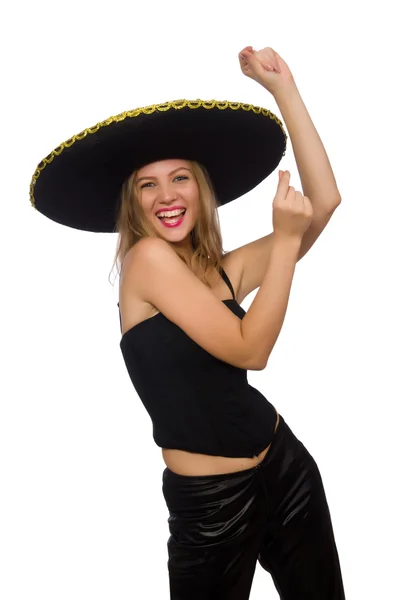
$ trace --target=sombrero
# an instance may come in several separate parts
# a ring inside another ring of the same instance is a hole
[[[265,108],[237,102],[198,99],[172,101],[123,112],[84,130],[61,144],[39,163],[32,178],[30,189],[30,200],[33,207],[50,219],[65,226],[92,232],[115,232],[122,184],[134,170],[152,162],[173,158],[196,161],[206,167],[216,194],[218,206],[224,205],[249,192],[274,171],[285,153],[287,138],[281,120]]]

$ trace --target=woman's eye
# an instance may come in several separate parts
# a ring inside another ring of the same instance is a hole
[[[188,179],[188,177],[186,176],[178,176],[173,180],[180,179]],[[142,189],[148,185],[153,185],[153,183],[151,182],[149,182],[144,184],[141,186],[141,190]]]

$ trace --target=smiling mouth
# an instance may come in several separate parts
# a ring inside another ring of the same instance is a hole
[[[187,209],[184,209],[184,211],[177,215],[170,217],[161,217],[157,215],[156,215],[158,219],[159,219],[162,221],[169,222],[176,221],[184,217],[186,213]]]
[[[156,217],[162,222],[163,226],[170,227],[176,227],[180,225],[183,221],[186,213],[186,208],[185,211],[179,215],[172,217]]]

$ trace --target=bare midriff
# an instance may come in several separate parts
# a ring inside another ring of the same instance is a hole
[[[166,465],[171,471],[179,475],[194,476],[212,475],[237,472],[255,467],[264,459],[271,446],[270,443],[259,455],[252,458],[234,458],[219,456],[213,456],[172,449],[162,449],[163,458]],[[277,419],[275,427],[276,432],[279,422],[279,416],[277,412]]]

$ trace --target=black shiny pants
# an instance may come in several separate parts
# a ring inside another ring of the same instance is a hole
[[[316,463],[304,446],[295,436],[280,415],[280,421],[271,446],[263,461],[257,467],[230,474],[199,476],[181,476],[165,468],[163,475],[163,493],[169,512],[168,564],[171,600],[248,600],[257,563],[271,574],[281,600],[345,600],[337,548],[335,544],[331,520],[321,477]]]

